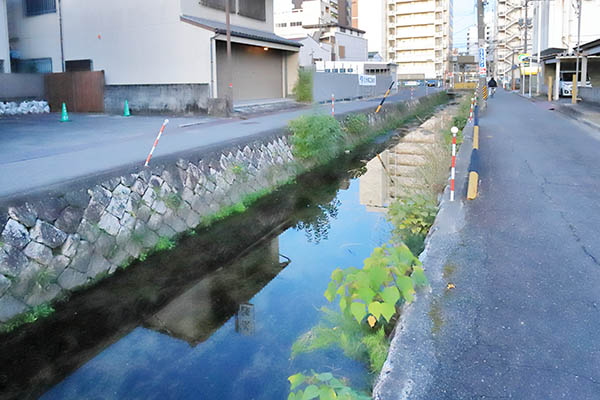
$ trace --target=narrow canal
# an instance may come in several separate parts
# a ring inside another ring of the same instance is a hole
[[[300,372],[331,372],[354,389],[368,393],[373,380],[365,365],[343,356],[341,349],[333,348],[291,357],[292,344],[322,318],[321,306],[330,306],[323,294],[334,269],[361,265],[374,248],[390,240],[390,227],[385,217],[386,184],[380,173],[366,174],[368,165],[377,165],[375,154],[396,141],[393,137],[388,143],[375,144],[339,159],[330,165],[299,177],[295,183],[286,186],[263,198],[245,212],[229,218],[182,240],[175,249],[150,256],[143,262],[138,262],[56,306],[56,314],[3,336],[0,346],[0,399],[286,399],[291,389],[287,377]]]

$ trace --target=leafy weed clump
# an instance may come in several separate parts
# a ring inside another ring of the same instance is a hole
[[[301,116],[289,122],[288,126],[292,134],[291,139],[293,147],[293,153],[296,158],[303,160],[318,160],[321,162],[325,162],[331,159],[338,154],[340,147],[343,135],[341,127],[339,123],[334,117],[327,115],[310,115],[308,116]]]
[[[313,100],[313,75],[312,71],[303,69],[299,69],[298,74],[298,79],[293,89],[293,93],[294,93],[297,101],[302,102],[311,103]]]

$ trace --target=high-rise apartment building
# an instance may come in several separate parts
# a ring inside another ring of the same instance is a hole
[[[353,15],[353,25],[367,32],[365,36],[368,40],[369,52],[378,52],[386,61],[395,62],[398,66],[398,80],[429,79],[444,79],[450,70],[450,52],[452,48],[453,0],[354,0],[352,4],[357,13]]]
[[[453,0],[422,0],[412,1],[401,0],[387,1],[387,59],[398,64],[398,80],[417,79],[445,79],[450,69],[450,54],[452,47],[452,28]]]

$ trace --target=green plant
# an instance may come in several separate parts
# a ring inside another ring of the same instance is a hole
[[[176,193],[169,193],[168,195],[164,196],[163,201],[167,207],[173,210],[177,210],[181,205],[182,201],[182,199],[180,195]]]
[[[132,262],[132,259],[133,258],[129,257],[127,259],[122,262],[119,266],[121,269],[125,269],[129,267],[130,266]]]
[[[160,236],[154,248],[157,252],[168,250],[172,250],[175,246],[175,242],[170,239],[166,237]]]
[[[149,254],[146,252],[142,252],[141,254],[140,252],[139,258],[138,256],[139,261],[144,262],[147,258]]]
[[[42,318],[45,318],[55,312],[55,310],[49,303],[45,303],[34,307],[27,311],[12,318],[1,325],[0,326],[0,333],[8,333],[23,325],[27,324],[32,323]]]
[[[298,72],[298,78],[294,86],[292,91],[295,95],[297,101],[311,103],[313,100],[313,74],[311,70],[307,70],[300,68]]]
[[[38,271],[35,277],[35,282],[44,289],[52,283],[55,282],[57,277],[55,272],[51,270],[48,268],[43,268]]]
[[[414,256],[406,245],[402,244],[397,246],[384,246],[376,248],[369,258],[365,259],[363,269],[351,267],[344,270],[338,269],[334,270],[331,276],[331,280],[324,294],[330,303],[339,296],[339,306],[342,313],[349,314],[353,316],[360,325],[367,316],[367,323],[373,328],[378,323],[384,326],[390,322],[396,313],[396,306],[401,299],[406,302],[412,302],[415,291],[415,287],[426,284],[426,280],[421,262]]]
[[[344,119],[343,123],[343,127],[346,132],[353,135],[359,135],[364,133],[368,130],[369,126],[367,117],[363,114],[350,114]]]
[[[338,153],[342,135],[341,127],[338,121],[330,115],[305,115],[290,121],[288,125],[289,129],[292,133],[291,140],[293,147],[293,153],[295,157],[305,160],[319,159],[319,161],[323,161],[330,160]]]
[[[394,227],[394,233],[398,235],[402,238],[408,234],[417,235],[426,235],[434,222],[437,212],[437,205],[432,196],[428,196],[419,194],[416,194],[409,197],[397,200],[390,205],[388,212],[388,217]]]
[[[288,380],[291,386],[288,400],[305,400],[310,399],[331,400],[335,399],[350,400],[370,400],[372,397],[364,393],[358,392],[349,387],[345,379],[338,379],[328,372],[322,373],[317,373],[313,371],[310,376],[298,373],[289,377]]]

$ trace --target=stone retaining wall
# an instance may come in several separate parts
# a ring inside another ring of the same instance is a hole
[[[51,301],[61,294],[91,283],[109,274],[152,248],[163,238],[170,238],[200,224],[204,219],[224,208],[240,202],[248,195],[281,184],[296,174],[297,167],[286,137],[280,136],[219,152],[203,159],[182,158],[130,173],[115,176],[91,187],[80,187],[63,193],[32,200],[16,200],[3,208],[0,217],[0,322],[5,321],[38,305]]]

